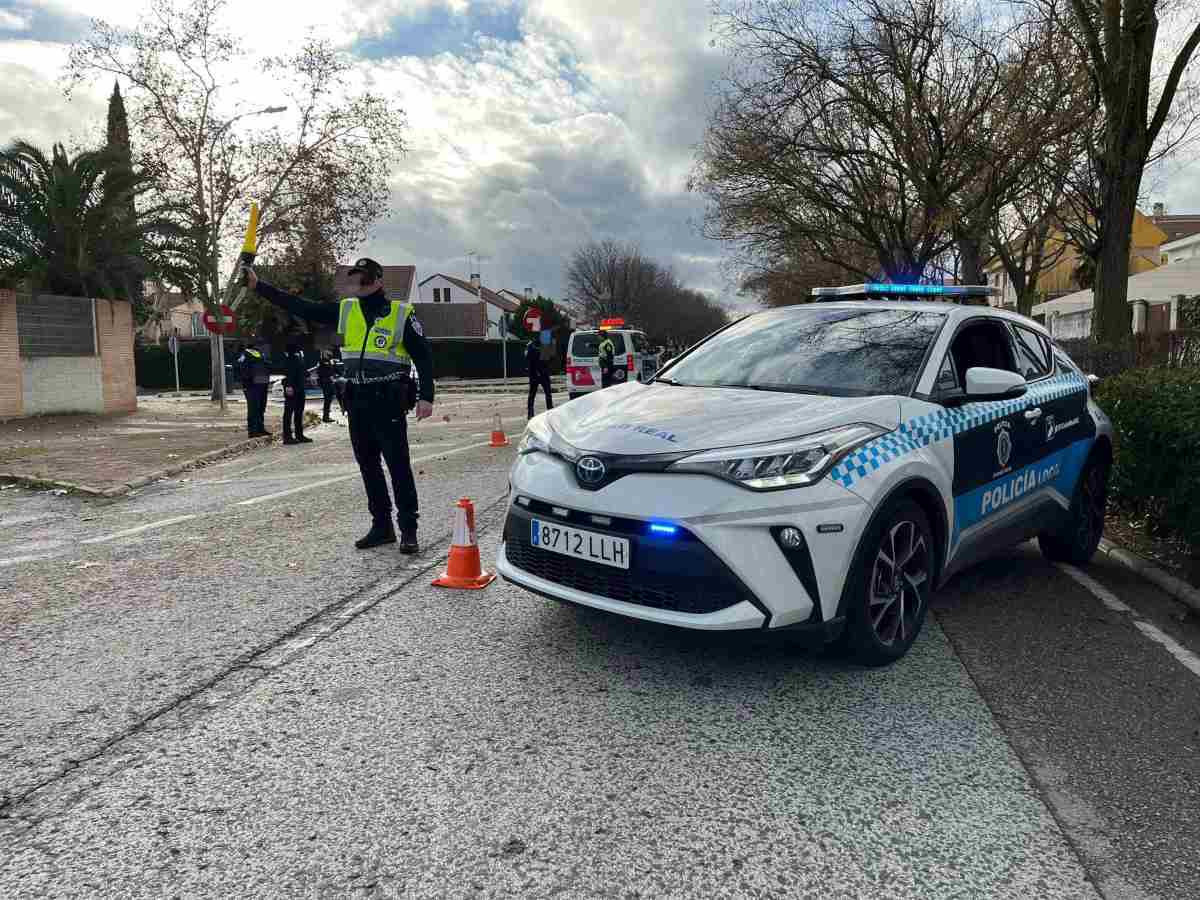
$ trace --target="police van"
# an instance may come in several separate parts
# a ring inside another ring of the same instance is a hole
[[[527,425],[511,475],[511,496],[497,568],[507,580],[539,595],[639,619],[698,629],[788,629],[840,646],[868,665],[884,665],[904,655],[921,629],[933,590],[966,565],[1034,536],[1047,557],[1083,565],[1094,555],[1102,533],[1113,445],[1111,424],[1092,398],[1090,380],[1040,325],[1013,312],[947,301],[986,297],[996,289],[983,286],[866,284],[814,290],[819,302],[756,313],[733,323],[676,358],[647,384],[628,382],[537,416]]]
[[[628,381],[649,381],[657,371],[659,357],[654,353],[644,332],[627,327],[624,318],[603,319],[598,328],[577,330],[572,333],[568,342],[565,370],[569,400],[600,389],[602,385],[599,358],[599,346],[606,335],[614,343],[614,383],[622,383]]]

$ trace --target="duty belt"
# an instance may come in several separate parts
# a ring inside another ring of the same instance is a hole
[[[371,377],[362,377],[360,372],[355,378],[347,378],[340,376],[334,379],[336,382],[355,384],[372,384],[392,382],[410,378],[410,371],[406,371],[383,376]]]

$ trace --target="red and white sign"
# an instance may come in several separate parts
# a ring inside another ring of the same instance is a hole
[[[523,318],[523,323],[527,331],[536,332],[540,332],[542,327],[541,322],[542,312],[535,307],[530,307],[526,312]]]
[[[219,313],[214,315],[211,311],[206,311],[202,317],[203,324],[210,333],[229,335],[234,333],[236,329],[236,316],[233,310],[227,305],[220,305]]]

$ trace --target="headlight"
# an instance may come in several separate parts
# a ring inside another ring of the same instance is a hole
[[[543,414],[532,419],[528,424],[518,446],[518,455],[525,455],[535,452],[549,452],[551,438],[553,434]]]
[[[807,485],[816,482],[853,449],[885,433],[885,429],[866,424],[855,424],[785,441],[708,451],[691,456],[672,465],[668,471],[707,474],[722,478],[752,490],[768,490]]]

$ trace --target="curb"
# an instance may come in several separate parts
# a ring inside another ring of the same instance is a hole
[[[1186,605],[1196,613],[1200,613],[1200,590],[1144,559],[1107,540],[1102,538],[1098,549],[1109,558],[1146,579]]]
[[[272,443],[272,439],[259,437],[240,441],[137,478],[117,487],[103,489],[68,481],[37,478],[11,473],[0,472],[0,480],[13,482],[29,488],[57,489],[99,498],[111,499],[119,497],[155,481],[175,475],[197,466]]]

